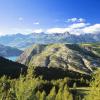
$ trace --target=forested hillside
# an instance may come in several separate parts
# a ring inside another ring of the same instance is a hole
[[[13,78],[17,78],[21,75],[19,74],[26,74],[27,71],[27,67],[24,65],[20,64],[16,62],[14,62],[10,60],[6,59],[2,57],[0,57],[0,77],[4,75],[7,75],[5,76]]]
[[[45,55],[48,56],[48,54],[60,54],[60,55],[64,53],[65,54],[64,56],[66,59],[66,54],[67,50],[69,50],[74,53],[70,53],[72,57],[72,54],[77,56],[75,53],[79,53],[80,54],[87,58],[89,61],[90,61],[94,59],[99,59],[99,56],[90,50],[89,47],[80,47],[79,45],[71,44],[58,44],[60,45],[55,44],[51,45],[35,45],[29,49],[25,50],[24,54],[20,55],[27,58],[21,59],[23,60],[21,61],[28,62],[23,64],[26,64],[26,66],[0,57],[0,100],[99,100],[100,96],[99,89],[100,82],[98,81],[100,80],[99,77],[100,75],[99,66],[94,66],[91,67],[92,71],[88,73],[82,73],[80,70],[79,72],[75,70],[70,70],[67,68],[58,67],[38,66],[33,66],[36,64],[33,64],[35,59],[40,62],[43,59],[45,58]],[[36,59],[40,55],[42,58],[40,61]],[[32,56],[36,57],[31,59],[31,60],[27,60],[25,59],[32,57]],[[76,56],[73,60],[78,61],[75,59],[78,59]],[[58,66],[61,62],[62,65],[62,61],[58,63],[57,62]],[[27,52],[27,56],[24,55]],[[43,54],[44,56],[41,56]],[[31,61],[31,63],[27,63],[30,62]],[[91,60],[89,60],[90,59],[91,57]],[[30,55],[31,53],[31,57]]]

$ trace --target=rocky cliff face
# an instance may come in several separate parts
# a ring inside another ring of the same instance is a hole
[[[31,47],[25,50],[18,59],[17,61],[22,64],[29,65],[27,66],[42,67],[46,67],[50,68],[51,67],[62,68],[64,70],[70,70],[82,73],[88,73],[92,72],[92,67],[99,67],[100,65],[100,57],[96,55],[90,51],[75,44],[57,44],[41,45],[36,45],[36,44]]]

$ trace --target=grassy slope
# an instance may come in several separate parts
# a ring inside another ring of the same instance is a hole
[[[70,88],[70,91],[75,95],[75,98],[74,98],[75,100],[82,100],[84,98],[84,96],[86,96],[90,92],[90,87],[76,87],[76,88]],[[100,43],[83,43],[83,44],[80,44],[80,46],[82,46],[82,47],[91,47],[92,48],[92,52],[94,52],[95,54],[100,56]],[[80,98],[77,98],[77,96],[80,96]],[[100,70],[100,68],[97,69],[96,70]],[[81,99],[80,98],[81,98]]]

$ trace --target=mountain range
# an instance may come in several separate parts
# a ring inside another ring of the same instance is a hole
[[[5,45],[10,46],[22,49],[27,47],[33,44],[43,44],[58,43],[87,43],[100,42],[100,34],[87,34],[75,35],[68,33],[70,32],[60,33],[55,33],[49,34],[45,33],[41,32],[43,33],[33,33],[25,35],[23,34],[17,33],[19,34],[9,35],[1,36],[0,39],[0,44],[5,44],[3,45],[7,44]]]
[[[11,47],[9,46],[5,46],[0,44],[0,56],[5,57],[6,57],[19,56],[23,51],[16,48]]]

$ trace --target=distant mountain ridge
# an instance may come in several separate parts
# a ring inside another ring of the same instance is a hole
[[[9,46],[5,46],[0,44],[0,56],[5,57],[6,57],[19,56],[23,51],[16,48],[11,47]]]
[[[92,42],[90,43],[96,42],[100,42],[100,36],[99,32],[98,34],[87,34],[75,35],[68,33],[70,32],[60,33],[56,33],[48,34],[41,32],[43,33],[33,33],[25,35],[23,34],[17,33],[19,34],[11,35],[1,36],[0,39],[0,43],[5,45],[5,44],[9,46],[20,48],[25,48],[33,44],[43,44],[58,43],[87,43]]]

